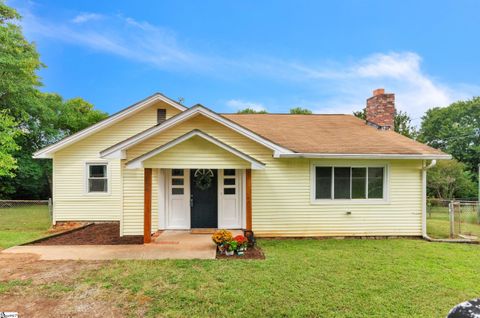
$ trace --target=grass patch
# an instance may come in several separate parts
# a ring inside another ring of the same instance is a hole
[[[18,287],[24,287],[29,286],[32,284],[31,280],[24,280],[14,279],[16,280],[4,281],[0,281],[0,294],[11,290]]]
[[[74,291],[75,288],[71,284],[67,285],[63,283],[57,282],[53,282],[51,283],[45,284],[41,286],[42,290],[46,292],[46,295],[47,293],[49,297],[60,297],[66,293]]]
[[[122,305],[132,310],[141,306],[148,316],[189,316],[200,317],[226,316],[243,317],[247,316],[296,317],[314,316],[337,317],[443,317],[456,303],[476,297],[480,294],[479,276],[480,246],[432,243],[419,240],[304,240],[261,240],[260,243],[268,258],[263,261],[198,261],[194,260],[170,261],[119,261],[110,263],[99,270],[84,273],[83,283],[102,290],[113,295],[127,295],[130,301]]]
[[[31,241],[45,236],[47,231],[51,225],[48,206],[44,205],[32,205],[28,206],[7,208],[0,208],[0,249],[6,248]]]
[[[427,232],[430,237],[435,238],[449,238],[450,232],[449,210],[448,207],[429,207],[429,210],[427,214]],[[465,235],[472,235],[476,236],[480,238],[480,224],[476,224],[477,218],[476,213],[468,213],[465,217],[460,225],[458,222],[455,222],[456,232],[460,232]],[[460,230],[458,227],[460,226]]]

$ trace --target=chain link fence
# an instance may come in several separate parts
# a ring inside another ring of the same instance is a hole
[[[52,204],[52,198],[47,200],[0,200],[0,212],[9,213],[24,213],[29,211],[42,210],[48,209],[50,220],[52,220],[53,207]]]
[[[427,202],[427,233],[430,237],[435,238],[469,239],[478,240],[480,239],[480,207],[478,201],[465,199],[459,200],[452,200],[430,199]]]

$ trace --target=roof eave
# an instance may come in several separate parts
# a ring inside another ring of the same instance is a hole
[[[53,153],[42,153],[39,151],[37,152],[35,152],[32,156],[33,159],[52,159],[53,157]]]
[[[99,153],[102,158],[107,158],[113,154],[117,153],[120,151],[124,151],[148,138],[176,125],[198,114],[202,114],[206,117],[218,122],[235,131],[251,139],[276,152],[287,153],[293,153],[293,152],[275,143],[260,136],[254,132],[224,117],[201,105],[196,105],[188,110],[171,118],[159,125],[146,130],[133,138],[128,139],[104,150]]]
[[[276,158],[295,158],[328,159],[400,159],[423,160],[447,160],[452,159],[452,156],[447,154],[344,154],[322,153],[275,153],[274,156]]]
[[[178,109],[183,112],[188,109],[188,108],[176,102],[160,93],[156,93],[112,115],[101,121],[65,138],[53,144],[43,148],[34,153],[32,157],[35,159],[53,158],[53,153],[63,148],[105,128],[106,128],[136,112],[154,102],[160,100]]]
[[[246,154],[211,136],[198,129],[195,129],[175,139],[140,156],[131,160],[124,165],[128,169],[132,169],[139,168],[143,167],[143,162],[181,143],[186,141],[195,136],[198,136],[211,143],[250,163],[252,169],[260,170],[265,168],[265,164]]]

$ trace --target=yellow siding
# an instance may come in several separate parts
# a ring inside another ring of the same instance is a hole
[[[249,168],[250,163],[206,140],[197,136],[195,136],[143,162],[144,168],[212,168],[221,169],[234,168],[238,169],[245,168]]]
[[[421,161],[395,160],[386,161],[370,160],[320,160],[298,159],[273,159],[271,150],[211,120],[199,115],[141,143],[126,152],[129,161],[194,129],[199,129],[227,144],[265,163],[266,170],[253,170],[252,179],[253,229],[258,236],[312,236],[323,235],[332,236],[355,235],[421,235]],[[100,151],[155,124],[157,107],[152,107],[116,125],[56,153],[54,160],[54,211],[56,220],[121,220],[123,235],[143,235],[143,169],[125,169],[119,160],[109,160],[111,194],[102,196],[85,194],[85,161],[97,161]],[[311,166],[312,162],[340,165],[387,163],[389,168],[389,199],[388,203],[337,204],[311,204]],[[194,162],[198,165],[208,163],[210,168],[222,168],[226,161],[239,160],[218,152],[219,148],[212,148],[211,144],[201,146],[193,140],[179,145],[146,162],[154,168],[161,161],[172,167],[181,168]],[[152,232],[158,228],[158,173],[153,169]],[[175,111],[166,113],[169,118]],[[353,214],[347,215],[347,210]]]
[[[272,151],[257,143],[212,120],[207,118],[202,115],[198,115],[159,134],[150,138],[135,146],[127,150],[127,160],[131,160],[166,143],[187,133],[194,129],[198,129],[240,151],[260,160],[256,155],[258,154],[271,157],[272,155]]]
[[[227,144],[265,163],[266,170],[253,170],[252,181],[253,229],[258,236],[333,236],[356,235],[421,235],[421,161],[397,160],[384,161],[374,160],[320,160],[298,159],[274,159],[270,150],[227,128],[202,116],[198,116],[149,139],[127,151],[128,161],[194,129],[199,129]],[[311,165],[313,163],[340,165],[370,165],[387,164],[389,168],[389,199],[388,203],[311,204]],[[134,234],[142,234],[142,205],[135,211],[125,210],[125,217],[131,220],[131,224],[125,224],[125,233]],[[181,158],[177,156],[174,160],[179,160],[179,164],[185,164],[189,161],[194,162],[199,158]],[[158,212],[158,207],[154,204],[151,211]],[[347,210],[353,213],[347,216]],[[143,195],[139,193],[137,199]],[[157,217],[152,221],[157,222]]]
[[[267,170],[254,170],[252,176],[253,229],[257,236],[346,236],[354,235],[358,236],[369,235],[421,235],[421,161],[393,160],[389,161],[367,160],[320,160],[298,159],[269,160]],[[389,168],[389,200],[385,203],[346,203],[312,204],[311,199],[311,163],[316,163],[328,165],[375,165],[387,163]],[[351,211],[351,215],[347,215],[347,211]]]
[[[121,165],[120,160],[108,160],[110,179],[109,185],[110,189],[109,194],[87,194],[85,180],[85,166],[87,162],[101,162],[99,155],[100,151],[156,124],[157,116],[155,111],[159,108],[167,108],[167,119],[180,112],[180,111],[162,102],[159,102],[141,111],[126,119],[55,153],[53,160],[54,173],[53,177],[54,181],[53,190],[55,221],[82,220],[97,221],[120,220],[122,213],[122,198]]]
[[[203,116],[197,116],[185,122],[175,126],[160,134],[150,138],[132,148],[127,151],[127,161],[135,158],[164,144],[189,132],[194,129],[198,129],[243,152],[257,159],[256,154],[262,157],[267,157],[272,158],[272,151],[218,123]],[[123,169],[125,176],[132,174],[135,177],[126,177],[124,184],[124,212],[123,235],[143,235],[143,169]],[[152,194],[155,201],[152,204],[152,225],[158,226],[158,178],[153,184],[154,193]],[[203,164],[206,164],[204,154],[194,159],[182,158],[173,155],[173,151],[170,158],[174,157],[185,164],[189,161],[198,161],[195,159],[202,159]],[[232,163],[241,164],[237,160],[241,160],[242,166],[238,168],[244,168],[244,161],[236,157],[228,159],[236,161],[231,161],[226,168],[231,168]],[[219,150],[224,150],[217,148],[213,148],[212,144],[202,139],[201,142],[206,142],[208,147],[220,154]],[[192,145],[188,143],[182,146],[183,150],[189,152]],[[224,166],[226,163],[217,161],[218,165]],[[185,144],[183,143],[176,146],[177,147]],[[154,168],[155,177],[157,172]],[[159,155],[167,153],[168,150]]]
[[[122,235],[143,235],[144,211],[144,169],[123,169],[124,183],[124,195],[123,193],[124,202],[122,226]],[[153,168],[152,179],[152,232],[158,231],[158,170]]]

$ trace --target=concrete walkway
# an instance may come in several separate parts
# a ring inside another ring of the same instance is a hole
[[[12,247],[2,251],[1,254],[25,254],[25,253],[38,255],[40,260],[135,260],[158,259],[215,259],[216,248],[214,243],[212,242],[210,234],[191,234],[190,231],[163,231],[151,244],[139,245],[68,245],[46,246],[37,245]]]

